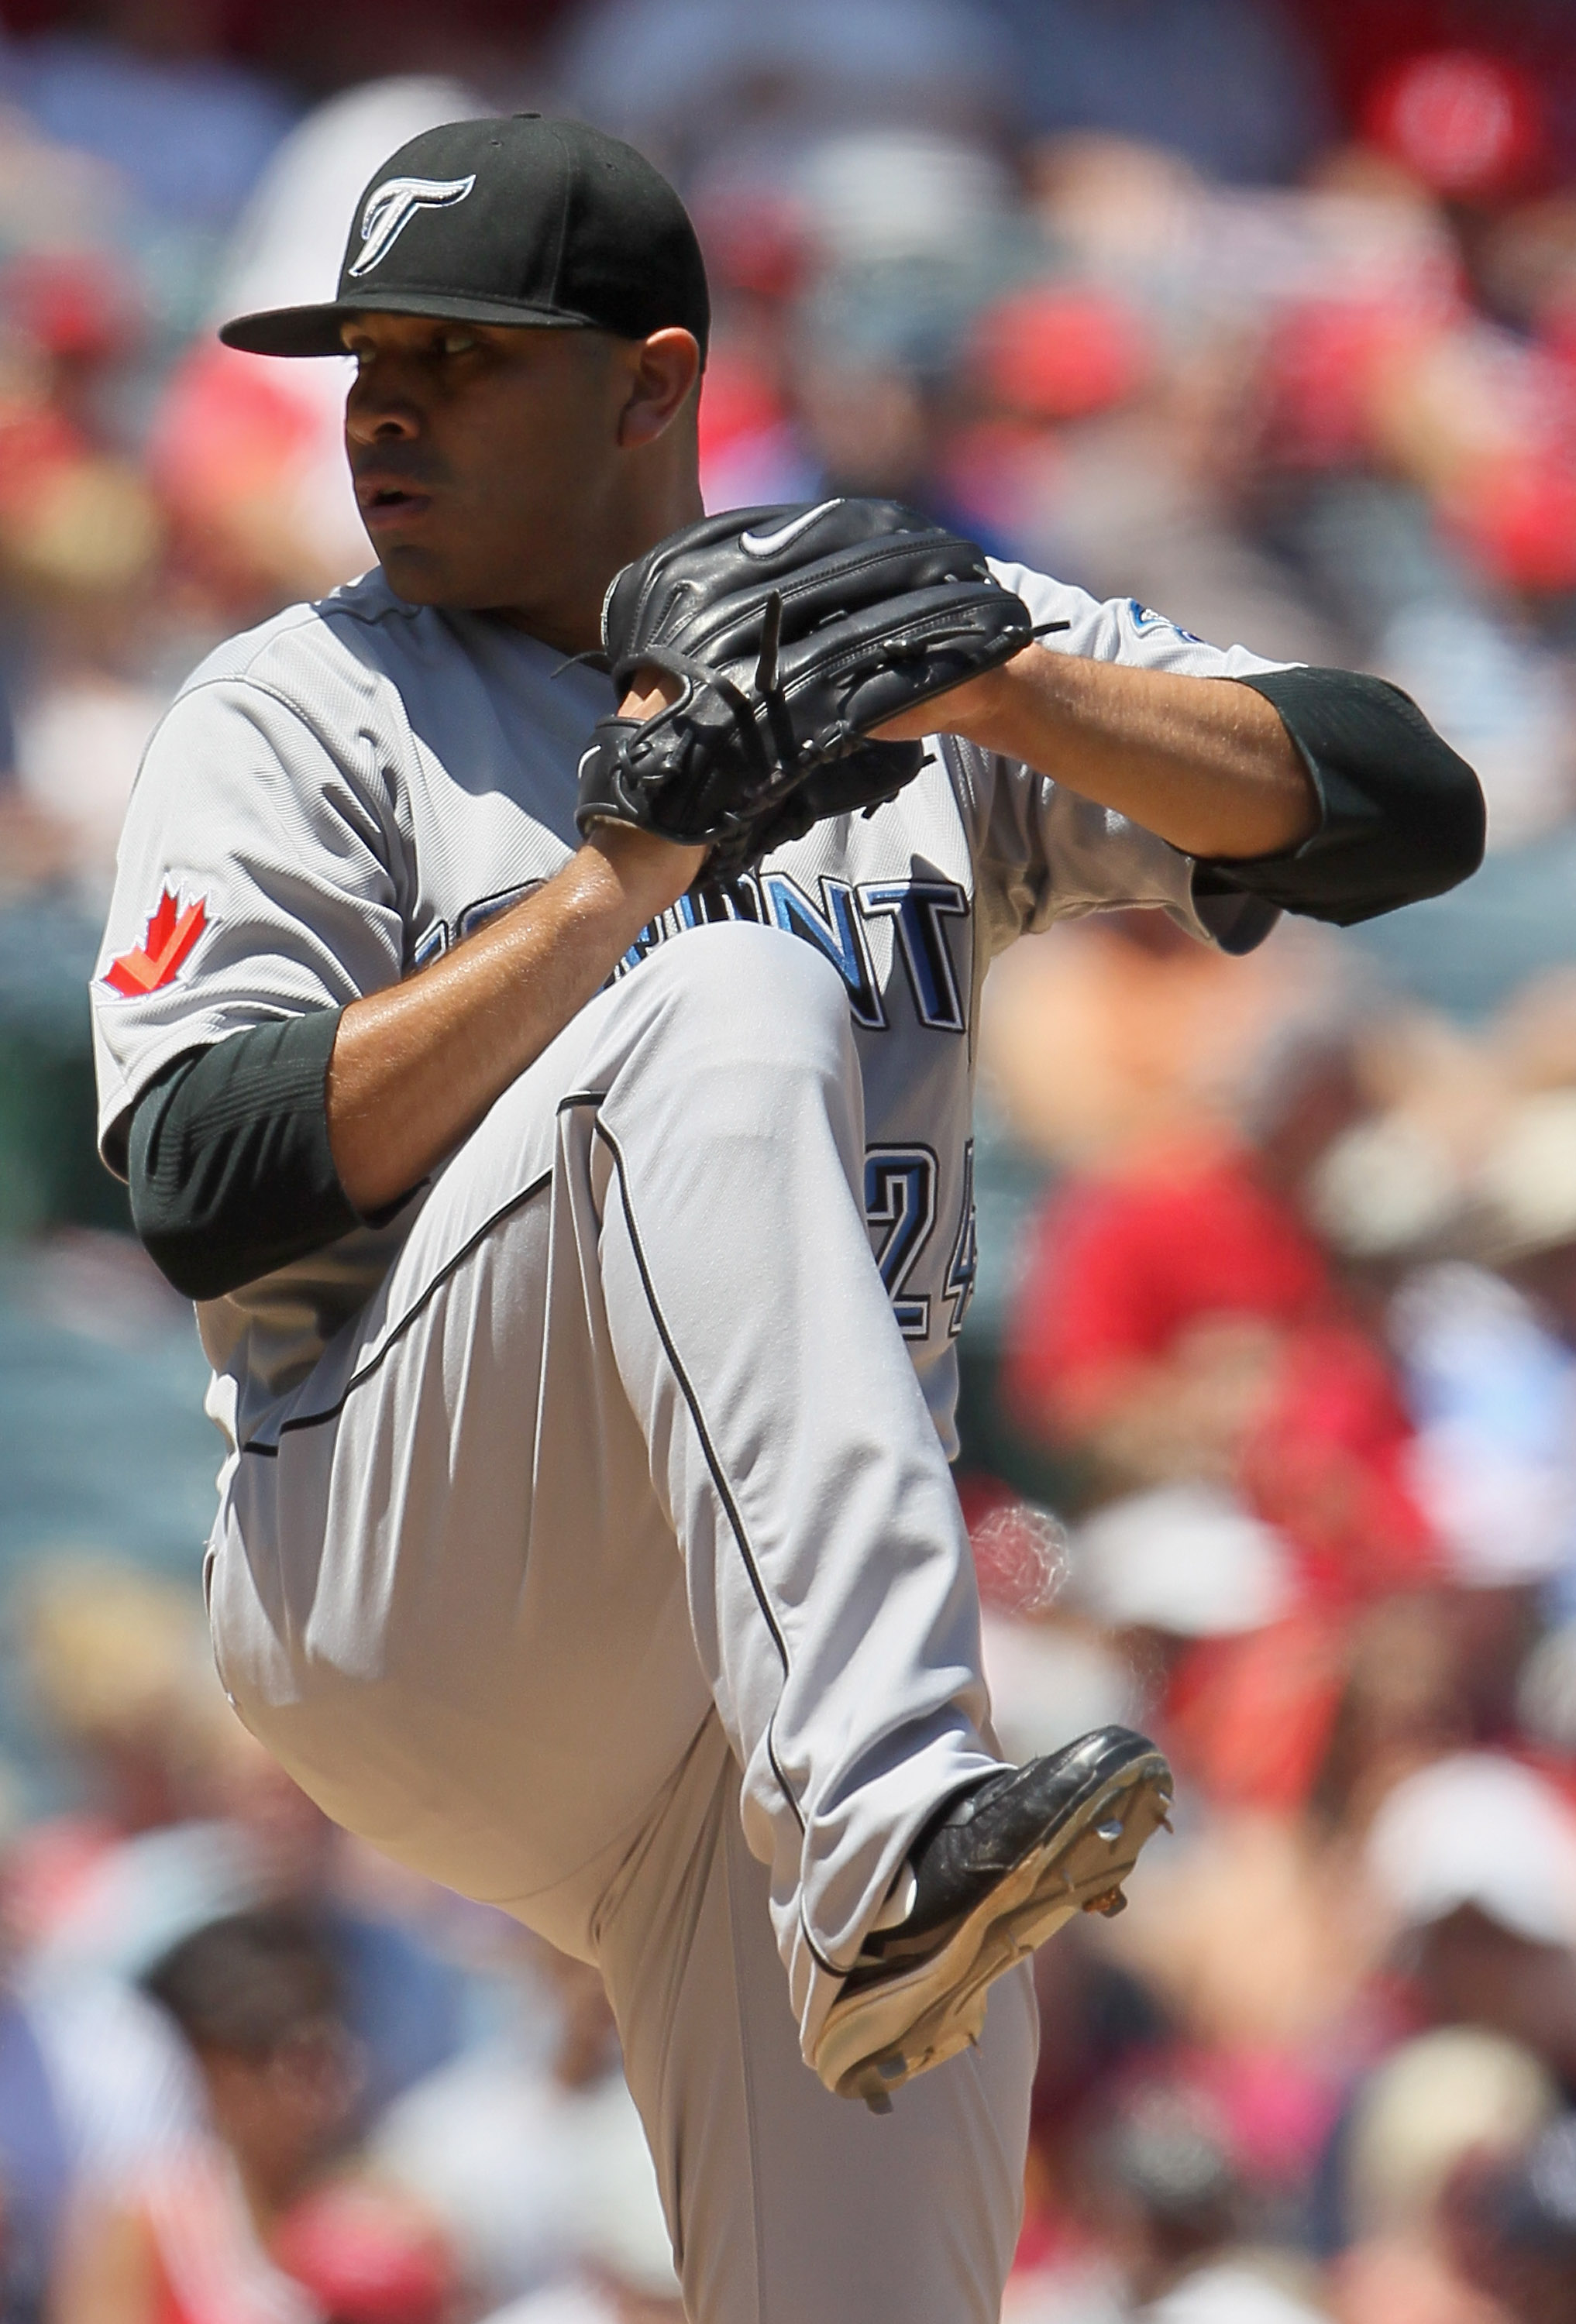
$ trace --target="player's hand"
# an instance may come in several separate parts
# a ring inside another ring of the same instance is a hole
[[[609,820],[594,825],[586,843],[604,857],[627,893],[648,899],[652,918],[677,900],[700,874],[710,849],[682,844],[651,831]],[[677,696],[677,682],[656,671],[641,671],[620,705],[618,715],[640,721],[650,716]]]

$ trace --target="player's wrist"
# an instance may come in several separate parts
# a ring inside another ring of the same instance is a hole
[[[1016,667],[1036,650],[1031,646],[1024,648],[1006,663],[979,673],[872,730],[872,739],[880,741],[919,741],[931,733],[953,734],[987,749],[1004,747],[999,739],[1010,724],[1013,703],[1020,687],[1020,675],[1015,676]]]
[[[983,672],[937,699],[934,706],[935,730],[951,733],[986,750],[1007,748],[1006,736],[1011,732],[1029,660],[1041,650],[1032,644],[1022,648],[1007,661]]]
[[[637,927],[677,900],[699,875],[708,853],[707,847],[682,845],[639,827],[612,819],[594,824],[578,854],[584,870],[596,886],[640,914]]]

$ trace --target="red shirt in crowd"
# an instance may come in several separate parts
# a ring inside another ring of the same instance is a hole
[[[1236,1488],[1298,1550],[1309,1591],[1323,1598],[1357,1597],[1424,1578],[1432,1569],[1426,1527],[1404,1480],[1405,1459],[1413,1434],[1387,1361],[1341,1295],[1323,1250],[1290,1202],[1260,1182],[1248,1150],[1221,1148],[1151,1160],[1129,1175],[1076,1181],[1055,1190],[1037,1224],[1010,1334],[1005,1380],[1014,1410],[1031,1431],[1075,1445],[1111,1416],[1159,1363],[1185,1353],[1190,1333],[1210,1322],[1240,1320],[1270,1327],[1258,1409],[1239,1452]]]

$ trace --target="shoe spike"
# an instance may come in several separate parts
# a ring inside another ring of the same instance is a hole
[[[1114,1917],[1126,1909],[1129,1901],[1119,1886],[1087,1900],[1083,1907],[1084,1912],[1097,1913],[1105,1917]]]

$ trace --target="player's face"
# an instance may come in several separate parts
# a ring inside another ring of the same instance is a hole
[[[596,641],[582,634],[612,573],[631,551],[624,544],[634,467],[641,447],[643,344],[586,329],[505,327],[370,314],[346,324],[345,340],[358,366],[346,404],[346,447],[364,524],[393,589],[409,602],[511,612],[550,641],[573,648]]]

